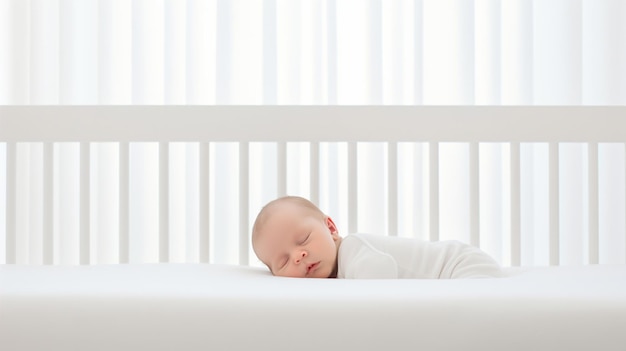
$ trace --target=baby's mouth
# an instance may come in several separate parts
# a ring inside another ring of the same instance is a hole
[[[314,263],[310,264],[307,267],[307,275],[308,275],[314,271],[319,265],[319,262]]]

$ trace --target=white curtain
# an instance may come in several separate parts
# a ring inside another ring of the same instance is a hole
[[[0,0],[0,105],[219,104],[352,105],[625,105],[626,101],[626,2],[619,0],[386,0],[216,0]],[[276,164],[276,144],[250,144],[250,168],[259,170],[251,180],[251,221],[262,204],[283,192],[317,198],[322,208],[336,218],[343,233],[354,230],[387,234],[386,173],[375,166],[386,158],[386,144],[358,144],[359,223],[348,229],[348,211],[345,198],[348,145],[341,143],[320,143],[320,194],[310,191],[310,144],[289,143],[286,156],[290,164],[284,191],[275,184],[275,168],[261,168],[262,164]],[[257,262],[251,253],[244,261],[238,254],[238,194],[238,144],[214,143],[210,147],[212,228],[210,263]],[[198,144],[170,145],[171,231],[170,259],[176,262],[198,262]],[[507,144],[480,144],[481,190],[481,220],[481,246],[504,264],[510,264],[509,165]],[[154,218],[158,217],[158,144],[131,144],[130,262],[157,262],[158,236]],[[117,211],[110,209],[116,198],[119,144],[91,144],[91,263],[117,262]],[[522,157],[522,192],[522,265],[548,264],[547,145],[523,144]],[[588,263],[586,235],[586,145],[560,146],[561,200],[561,264]],[[600,262],[626,262],[624,145],[600,145]],[[42,144],[17,144],[18,166],[17,263],[42,263],[41,223]],[[78,263],[79,229],[75,219],[79,201],[77,188],[79,144],[54,144],[54,263]],[[398,145],[400,194],[398,235],[428,238],[428,144],[409,143]],[[467,176],[467,144],[441,144],[440,238],[469,240]],[[0,226],[0,262],[5,262],[5,228]],[[0,167],[4,167],[7,147],[0,143]],[[0,186],[0,206],[6,206],[6,186]],[[7,183],[4,169],[0,168],[0,185]],[[0,207],[0,220],[6,221],[4,207]]]

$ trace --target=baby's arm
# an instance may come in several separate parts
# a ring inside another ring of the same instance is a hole
[[[366,242],[354,236],[349,236],[344,238],[341,246],[339,258],[339,278],[354,279],[393,279],[398,278],[398,271],[397,264],[392,256],[376,249]]]

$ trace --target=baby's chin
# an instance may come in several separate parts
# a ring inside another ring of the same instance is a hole
[[[331,270],[326,267],[321,267],[318,269],[309,276],[309,278],[328,278],[331,276],[332,270]]]

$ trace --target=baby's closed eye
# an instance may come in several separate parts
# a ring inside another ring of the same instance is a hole
[[[299,243],[299,245],[301,245],[305,244],[308,240],[309,238],[311,233],[309,233],[311,232],[307,233]]]

